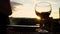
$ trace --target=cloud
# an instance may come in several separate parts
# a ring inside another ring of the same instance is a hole
[[[15,10],[15,8],[19,8],[16,6],[22,6],[24,4],[20,3],[11,1],[10,3],[11,5],[12,10],[16,11]]]

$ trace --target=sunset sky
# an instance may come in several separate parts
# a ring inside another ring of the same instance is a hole
[[[11,0],[11,1],[19,3],[22,3],[24,5],[17,5],[15,9],[16,9],[14,13],[13,11],[13,14],[10,16],[15,17],[17,17],[22,18],[20,17],[29,18],[36,18],[37,17],[35,13],[35,8],[34,10],[35,6],[35,2],[36,3],[40,1],[41,2],[47,2],[51,3],[52,9],[52,13],[51,11],[50,17],[57,18],[59,18],[59,10],[60,4],[60,0]]]

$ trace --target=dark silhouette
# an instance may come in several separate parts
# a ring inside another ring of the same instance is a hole
[[[50,12],[51,14],[51,11],[47,12],[43,12],[39,13],[40,12],[35,11],[37,16],[41,17],[42,18],[49,18]]]
[[[7,31],[8,31],[8,34],[40,34],[39,32],[36,31],[37,28],[40,28],[42,25],[43,20],[40,21],[35,18],[10,18],[13,24],[14,23],[15,25],[36,25],[37,23],[40,23],[40,27],[19,27],[19,26],[8,26],[8,30]],[[60,34],[60,23],[59,23],[60,19],[53,19],[52,17],[48,18],[46,20],[44,20],[45,23],[44,24],[46,25],[44,27],[45,27],[44,29],[48,30],[49,31],[48,34]],[[41,33],[41,34],[47,34],[47,33]],[[41,22],[41,23],[40,22]]]
[[[12,13],[11,7],[10,4],[10,0],[0,0],[0,34],[6,34],[7,29],[6,31],[7,27],[6,25],[9,24],[9,15],[13,14]]]

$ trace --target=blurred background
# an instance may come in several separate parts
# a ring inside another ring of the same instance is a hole
[[[51,4],[52,8],[51,13],[49,17],[52,17],[54,19],[60,19],[60,0],[10,0],[11,5],[12,9],[12,15],[8,16],[10,17],[11,24],[14,24],[11,22],[16,22],[12,20],[18,20],[17,21],[21,18],[22,19],[23,18],[29,19],[32,18],[30,19],[34,18],[38,20],[40,19],[35,13],[35,4],[39,2],[49,2]],[[17,19],[15,19],[15,18],[16,18]],[[23,19],[23,20],[24,20],[25,19]],[[19,20],[19,22],[20,22],[20,21]]]
[[[35,4],[39,2],[47,2],[51,3],[52,9],[52,11],[49,17],[53,18],[51,19],[54,23],[53,22],[54,27],[53,28],[56,32],[60,32],[60,28],[59,30],[60,26],[60,0],[10,0],[11,5],[12,9],[12,15],[8,16],[10,17],[10,21],[11,23],[9,24],[16,25],[36,25],[37,22],[39,22],[40,18],[36,16],[38,15],[35,14]],[[28,30],[30,29],[28,28],[27,28]],[[8,29],[9,29],[9,28],[8,27]],[[34,28],[33,27],[33,29],[34,29]]]

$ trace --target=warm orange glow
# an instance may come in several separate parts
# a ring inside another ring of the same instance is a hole
[[[37,15],[37,20],[41,20],[42,19],[38,16]]]

